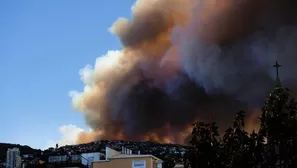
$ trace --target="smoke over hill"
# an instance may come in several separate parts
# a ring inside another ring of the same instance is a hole
[[[110,29],[113,34],[119,37],[124,48],[116,51],[108,51],[106,55],[102,56],[97,59],[94,67],[89,65],[79,71],[86,88],[81,92],[70,91],[73,106],[84,114],[87,124],[94,130],[90,132],[82,132],[77,143],[101,139],[118,139],[151,140],[182,143],[190,131],[189,126],[195,119],[206,120],[216,120],[221,127],[225,128],[233,119],[235,112],[242,108],[250,110],[250,121],[255,117],[255,109],[260,107],[267,93],[273,86],[275,71],[272,67],[276,60],[280,61],[283,65],[280,74],[284,84],[293,89],[297,82],[297,77],[293,72],[297,71],[296,46],[297,42],[296,15],[296,2],[291,0],[182,0],[138,0],[132,8],[133,18],[129,20],[122,18],[118,19]]]

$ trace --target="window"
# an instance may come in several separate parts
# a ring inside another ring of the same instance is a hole
[[[158,163],[157,166],[157,168],[162,168],[162,163]]]
[[[146,161],[144,160],[133,160],[132,163],[132,168],[146,168]]]

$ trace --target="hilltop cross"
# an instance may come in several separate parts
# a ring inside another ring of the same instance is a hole
[[[274,69],[275,67],[276,69],[276,73],[278,79],[279,76],[279,67],[283,66],[277,63],[279,62],[277,60],[274,66],[273,64]]]
[[[279,64],[277,60],[274,66],[273,64],[274,69],[275,67],[276,69],[276,76],[277,74],[276,79],[276,87],[281,87],[281,83],[279,77],[279,67],[283,66]]]

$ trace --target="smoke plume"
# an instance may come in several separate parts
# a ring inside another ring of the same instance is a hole
[[[87,123],[94,131],[90,133],[81,133],[79,143],[100,139],[116,139],[151,140],[182,143],[189,132],[189,125],[195,120],[215,120],[223,130],[233,119],[236,112],[241,109],[246,109],[250,111],[248,123],[255,123],[251,120],[256,117],[252,112],[262,104],[267,93],[274,87],[275,71],[272,67],[276,60],[284,65],[280,70],[280,74],[283,84],[293,89],[297,82],[297,77],[293,72],[297,70],[295,53],[297,53],[296,2],[291,0],[166,0],[138,0],[132,8],[133,16],[131,20],[124,18],[118,19],[110,29],[111,33],[118,36],[124,48],[116,51],[108,51],[106,55],[97,58],[94,67],[88,65],[79,72],[85,87],[82,92],[71,91],[70,94],[74,108],[83,113]]]

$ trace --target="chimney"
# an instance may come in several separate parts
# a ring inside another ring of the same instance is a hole
[[[109,149],[110,148],[106,147],[105,152],[106,157],[105,155],[107,161],[109,158],[108,157],[109,153]]]
[[[140,149],[138,152],[138,155],[140,155]]]
[[[125,154],[125,149],[123,145],[122,148],[122,154]]]

